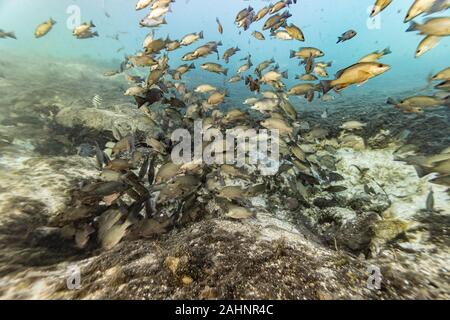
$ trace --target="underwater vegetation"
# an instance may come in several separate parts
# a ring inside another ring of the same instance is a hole
[[[265,1],[237,1],[205,16],[199,3],[170,0],[121,1],[112,12],[103,7],[102,18],[76,19],[69,31],[53,12],[28,29],[0,25],[0,176],[0,296],[5,299],[448,299],[450,295],[448,264],[450,256],[450,108],[448,45],[450,0],[370,1],[363,5],[363,22],[389,15],[398,24],[409,23],[400,34],[419,44],[409,55],[396,54],[396,49],[406,53],[412,46],[373,45],[366,30],[345,24],[325,29],[326,19],[316,16],[314,29],[303,22],[302,10],[328,5],[299,0]],[[84,56],[78,59],[58,53],[58,45],[49,41],[54,34],[87,50],[99,45],[108,58]],[[122,40],[130,34],[113,25],[121,10],[130,14],[137,38]],[[23,40],[29,46],[44,43],[49,54],[30,54],[29,48],[10,50]],[[435,54],[435,63],[413,70],[411,63]],[[78,271],[79,285],[71,286],[73,270]],[[378,271],[379,279],[371,283],[372,270]],[[183,10],[189,9],[189,17],[179,18]],[[316,31],[329,34],[319,40]]]

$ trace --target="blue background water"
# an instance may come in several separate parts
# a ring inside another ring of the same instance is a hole
[[[220,49],[221,56],[226,48],[237,45],[243,50],[230,60],[230,77],[242,63],[238,60],[251,52],[254,65],[273,56],[281,67],[290,71],[288,86],[295,83],[294,75],[302,72],[297,60],[289,59],[289,51],[304,46],[316,46],[326,53],[323,61],[333,61],[333,67],[329,69],[330,77],[338,70],[352,64],[364,55],[390,46],[393,53],[381,60],[393,67],[391,71],[359,88],[352,88],[349,93],[407,89],[424,85],[429,74],[447,67],[450,61],[449,39],[443,39],[438,47],[418,59],[414,58],[415,49],[422,38],[414,33],[406,33],[407,25],[403,23],[403,19],[412,1],[394,1],[379,17],[380,28],[368,28],[368,13],[375,0],[300,0],[289,8],[293,16],[289,20],[303,29],[307,42],[272,40],[265,31],[266,41],[258,41],[251,36],[252,30],[260,30],[266,18],[251,26],[250,30],[240,33],[234,23],[235,14],[250,3],[256,11],[270,3],[266,1],[220,0],[177,0],[172,6],[172,12],[166,16],[168,24],[157,30],[157,36],[179,39],[187,33],[204,30],[205,39],[192,45],[170,53],[172,68],[182,63],[180,57],[206,41],[220,40],[225,44]],[[6,54],[23,54],[68,59],[75,61],[88,58],[114,63],[123,58],[124,53],[131,54],[140,49],[143,39],[150,29],[139,27],[138,22],[150,10],[134,11],[136,0],[0,0],[0,29],[16,31],[17,41],[6,39],[0,40],[0,51]],[[87,40],[76,40],[66,24],[71,15],[66,10],[72,5],[80,6],[82,22],[93,20],[101,37]],[[210,81],[217,84],[223,84],[224,77],[207,74],[198,67],[204,61],[216,61],[216,56],[211,54],[208,58],[194,61],[198,68],[183,79],[190,81]],[[35,39],[33,34],[36,26],[51,17],[58,23],[48,35],[40,39]],[[337,37],[349,29],[358,30],[358,36],[350,41],[337,45]],[[223,36],[218,33],[215,18],[220,18],[225,30]],[[120,41],[109,38],[119,32]],[[229,85],[228,88],[237,88],[241,85]],[[124,51],[116,52],[124,46]]]

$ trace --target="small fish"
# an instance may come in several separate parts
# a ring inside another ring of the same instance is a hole
[[[258,40],[262,40],[261,41],[265,40],[265,39],[264,35],[260,32],[258,31],[254,31],[252,34],[252,36]]]
[[[224,102],[226,95],[226,93],[224,92],[213,92],[209,97],[207,101],[208,104],[213,106],[218,105]]]
[[[201,65],[201,68],[207,71],[219,74],[222,74],[226,76],[228,73],[228,69],[223,68],[220,64],[214,63],[205,63]]]
[[[192,33],[187,35],[182,38],[181,42],[180,42],[182,46],[188,46],[200,39],[203,39],[203,32],[198,32],[200,33]]]
[[[432,49],[437,46],[442,38],[443,37],[428,35],[420,42],[416,50],[415,57],[416,58],[418,58]]]
[[[358,63],[351,66],[338,72],[335,80],[325,80],[321,81],[322,88],[324,94],[328,92],[333,89],[337,92],[341,91],[349,86],[354,84],[361,85],[365,83],[370,79],[380,75],[390,70],[390,66],[383,64],[379,63],[367,62],[362,63]]]
[[[295,79],[303,81],[314,81],[319,79],[314,75],[310,74],[305,74],[303,75],[297,75],[295,78]]]
[[[305,38],[303,33],[301,29],[293,24],[289,24],[291,25],[286,25],[285,28],[286,30],[293,39],[300,41],[305,41]]]
[[[312,83],[302,83],[298,84],[289,89],[287,92],[288,95],[303,96],[309,93],[311,90],[314,91],[316,90],[316,84]]]
[[[169,74],[171,74],[174,80],[181,80],[181,77],[186,73],[191,70],[195,69],[195,66],[192,62],[190,65],[186,64],[184,64],[178,67],[177,69],[169,71]]]
[[[426,202],[426,210],[431,213],[432,212],[434,212],[435,201],[434,198],[434,193],[432,189],[431,189],[427,197]]]
[[[238,75],[236,75],[232,77],[227,81],[230,83],[236,83],[242,80],[243,79],[242,76]]]
[[[148,17],[144,17],[139,23],[142,27],[155,28],[165,24],[167,24],[167,22],[165,18],[152,19],[147,16]]]
[[[275,82],[281,80],[281,78],[287,79],[288,77],[288,71],[281,72],[273,71],[269,71],[262,75],[262,77],[260,79],[261,82],[268,83]]]
[[[395,103],[395,106],[399,108],[430,108],[442,106],[450,106],[450,100],[448,97],[443,99],[433,96],[413,96],[402,100],[397,103]]]
[[[95,108],[99,108],[101,105],[103,100],[101,96],[97,95],[95,95],[92,100],[92,104]]]
[[[338,39],[337,43],[339,43],[347,41],[353,38],[357,35],[357,32],[353,30],[349,30],[342,34]]]
[[[220,18],[216,18],[216,20],[218,27],[218,31],[220,34],[224,34],[223,33],[224,30],[222,25],[219,19]]]
[[[253,21],[255,22],[260,20],[262,19],[270,12],[271,8],[270,6],[266,6],[259,10],[254,17]]]
[[[277,39],[282,40],[293,40],[294,38],[285,30],[279,30],[281,31],[272,32],[272,34],[271,35]]]
[[[409,9],[405,17],[404,22],[406,23],[421,15],[425,13],[433,13],[444,10],[450,7],[450,1],[446,0],[415,0]]]
[[[248,89],[252,92],[259,92],[260,90],[260,84],[259,79],[254,79],[250,76],[247,76],[245,79],[245,84],[250,88]],[[246,102],[248,100],[247,98]],[[246,104],[245,101],[244,104]]]
[[[124,94],[126,96],[134,96],[143,95],[147,90],[147,88],[139,86],[134,86],[136,87],[132,87],[128,88]]]
[[[245,72],[250,69],[253,65],[250,59],[250,57],[247,58],[247,63],[239,67],[237,71],[237,74],[241,74]]]
[[[91,21],[88,23],[84,23],[74,28],[73,32],[72,32],[75,37],[79,38],[86,34],[90,32],[92,28],[96,27],[94,23]]]
[[[230,205],[226,214],[224,215],[227,217],[236,220],[242,220],[251,218],[255,216],[251,211],[246,208],[239,206],[234,205]]]
[[[450,91],[450,80],[445,80],[447,81],[442,82],[435,86],[435,89],[441,90]]]
[[[288,6],[292,3],[291,0],[283,0],[279,1],[271,6],[269,13],[272,14],[273,14],[281,10],[287,6]]]
[[[319,58],[317,57],[322,57],[326,54],[324,52],[316,48],[310,47],[305,47],[301,48],[297,51],[291,50],[290,54],[290,58],[293,58],[306,59],[310,57]]]
[[[339,186],[335,185],[337,186],[330,186],[325,188],[324,190],[331,193],[339,193],[343,192],[347,190],[347,188],[343,186]]]
[[[450,67],[449,67],[445,69],[432,76],[431,80],[435,81],[438,80],[450,80]]]
[[[434,18],[427,19],[423,24],[421,24],[415,22],[411,22],[410,27],[406,30],[407,32],[418,31],[421,33],[419,34],[434,36],[444,37],[450,35],[450,17],[438,17]]]
[[[169,51],[174,51],[180,48],[181,47],[181,43],[177,40],[171,41],[168,37],[166,40],[166,50]]]
[[[374,17],[377,15],[389,6],[392,2],[392,0],[376,0],[376,1],[371,12],[370,17]]]
[[[49,20],[39,25],[36,29],[34,34],[36,38],[40,38],[44,36],[50,32],[53,27],[56,23],[57,22],[50,18]]]
[[[224,52],[222,59],[223,58],[227,64],[228,62],[229,64],[229,59],[238,52],[240,51],[239,47],[233,47],[228,49]]]
[[[172,12],[170,6],[166,6],[168,7],[159,7],[151,10],[147,16],[147,18],[152,19],[159,19],[163,16],[167,14],[168,12]]]
[[[376,51],[365,56],[361,58],[358,62],[377,62],[383,57],[392,53],[389,47],[381,51]]]
[[[194,91],[197,93],[206,93],[214,91],[217,91],[217,88],[208,84],[202,84],[204,85],[199,85]]]
[[[348,121],[343,124],[342,124],[340,128],[344,130],[359,130],[365,127],[367,124],[359,122],[360,121]]]
[[[77,39],[88,39],[92,38],[97,37],[99,36],[98,32],[94,32],[88,31],[84,33],[78,36],[77,35]]]
[[[284,136],[285,135],[292,135],[294,130],[293,129],[289,124],[282,119],[278,119],[273,117],[265,120],[261,122],[261,125],[266,128],[270,130],[271,129],[279,130],[280,135]]]
[[[237,15],[235,19],[235,22],[238,23],[241,21],[245,20],[254,10],[250,5],[249,7],[241,10]],[[253,18],[252,19],[253,21]]]
[[[138,2],[136,4],[136,10],[141,10],[149,6],[153,1],[154,0],[138,0]]]
[[[4,30],[0,29],[0,39],[8,38],[17,39],[15,33],[13,32],[5,32]]]

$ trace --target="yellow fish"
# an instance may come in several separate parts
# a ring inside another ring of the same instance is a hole
[[[36,28],[35,35],[36,38],[40,38],[44,36],[49,32],[50,32],[52,28],[56,23],[57,22],[50,18],[49,20],[41,24]]]

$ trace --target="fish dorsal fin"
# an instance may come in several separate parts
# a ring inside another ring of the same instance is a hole
[[[347,70],[352,68],[358,64],[357,62],[356,64],[354,64],[348,67],[338,71],[335,76],[337,77],[335,78],[338,78]]]
[[[335,74],[336,78],[340,78],[342,75],[348,68],[345,68],[340,70]]]

